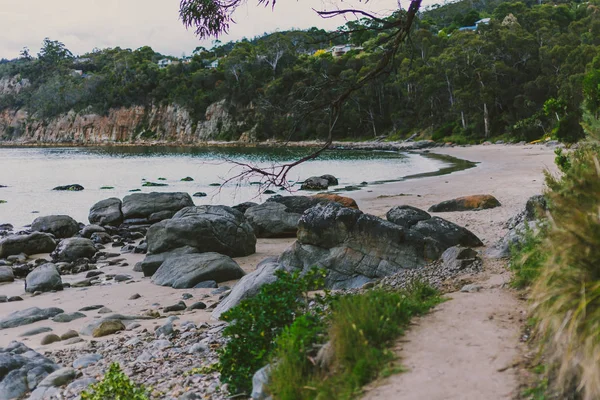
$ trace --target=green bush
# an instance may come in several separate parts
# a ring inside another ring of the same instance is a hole
[[[243,301],[238,305],[222,315],[221,319],[231,323],[223,330],[223,336],[230,339],[219,354],[221,381],[230,385],[230,392],[235,393],[248,392],[251,387],[253,374],[268,363],[276,338],[284,328],[292,324],[297,317],[306,311],[308,304],[308,292],[323,287],[325,272],[314,269],[302,276],[297,272],[290,273],[283,271],[276,271],[277,280],[270,284],[263,286],[257,295]]]
[[[91,391],[84,391],[81,395],[81,400],[148,400],[149,396],[148,391],[142,386],[138,386],[126,375],[122,371],[118,363],[112,363],[102,380],[96,384],[91,386]]]
[[[545,235],[546,228],[544,224],[540,222],[540,229],[536,233],[528,226],[525,227],[524,235],[520,243],[511,245],[510,252],[511,256],[510,267],[513,272],[511,284],[515,288],[520,289],[528,287],[533,284],[540,274],[547,257],[542,245]]]

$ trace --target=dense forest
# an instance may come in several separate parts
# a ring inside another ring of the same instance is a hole
[[[385,135],[394,139],[405,138],[416,133],[425,138],[457,142],[475,142],[497,138],[529,141],[545,137],[574,142],[583,135],[581,120],[597,117],[600,110],[600,1],[543,3],[490,0],[465,0],[423,10],[389,73],[366,85],[347,101],[333,133],[336,139],[366,139]],[[26,109],[32,119],[49,119],[72,110],[105,114],[112,108],[175,104],[186,109],[194,121],[202,121],[210,104],[223,99],[237,124],[221,133],[219,139],[236,140],[243,131],[253,128],[259,141],[272,138],[299,140],[327,137],[330,122],[326,102],[374,66],[381,55],[377,35],[387,35],[376,22],[366,19],[349,22],[335,33],[318,29],[278,32],[249,40],[215,45],[212,49],[196,48],[190,58],[165,57],[147,46],[134,50],[117,48],[101,49],[76,57],[59,41],[46,39],[36,58],[25,48],[18,60],[0,60],[0,80],[12,82],[13,90],[0,90],[0,110]]]

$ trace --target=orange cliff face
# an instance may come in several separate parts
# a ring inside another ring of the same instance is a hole
[[[224,101],[211,104],[207,109],[205,120],[194,124],[187,110],[176,105],[144,107],[138,106],[127,108],[111,109],[107,115],[100,115],[85,111],[79,112],[72,111],[50,119],[39,119],[24,110],[8,110],[0,111],[0,143],[13,144],[33,144],[37,143],[52,144],[77,144],[81,145],[108,144],[150,144],[154,143],[173,144],[188,144],[217,139],[222,131],[234,128],[236,125],[228,112]]]

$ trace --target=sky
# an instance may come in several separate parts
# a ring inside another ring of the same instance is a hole
[[[179,0],[0,0],[0,58],[17,58],[23,47],[28,47],[32,54],[37,54],[45,37],[63,42],[73,54],[80,55],[97,48],[116,47],[136,49],[146,45],[163,54],[176,56],[189,55],[197,46],[212,47],[212,40],[200,41],[191,30],[186,30],[178,18]],[[305,29],[314,26],[332,30],[346,22],[343,18],[322,20],[311,8],[333,10],[340,6],[346,7],[358,4],[358,0],[278,0],[276,8],[257,6],[257,0],[248,0],[247,4],[239,8],[234,16],[236,24],[231,27],[228,35],[220,38],[223,42],[253,37],[264,33],[293,28]],[[372,0],[360,7],[385,16],[398,7],[398,0]],[[408,6],[408,0],[401,4]]]

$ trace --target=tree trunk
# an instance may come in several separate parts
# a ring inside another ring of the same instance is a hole
[[[488,138],[489,134],[489,115],[487,105],[488,104],[484,103],[484,118],[485,134],[485,138]]]

